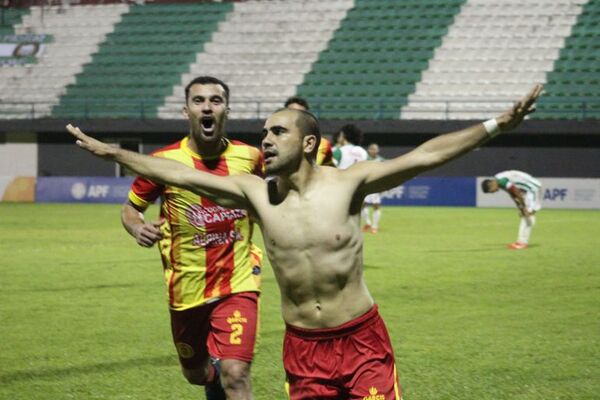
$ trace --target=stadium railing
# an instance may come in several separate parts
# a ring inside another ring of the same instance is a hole
[[[57,104],[46,102],[24,102],[0,101],[0,119],[74,118],[83,119],[106,118],[146,119],[157,119],[156,111],[159,106],[166,106],[167,110],[179,113],[182,106],[179,102],[165,104],[161,101],[139,100],[89,99],[91,100],[72,100],[65,104],[59,115],[48,112]],[[368,111],[372,120],[400,119],[400,109],[407,103],[402,99],[394,99],[366,101],[347,100],[331,98],[322,99],[311,98],[311,110],[317,117],[325,119],[353,119],[353,114],[359,110],[363,112]],[[498,100],[491,101],[479,99],[444,100],[438,98],[434,99],[420,99],[416,102],[422,107],[411,109],[411,113],[437,113],[437,119],[458,119],[457,115],[464,115],[459,119],[469,119],[468,115],[472,114],[474,119],[479,119],[481,114],[492,115],[502,112],[511,104],[514,99]],[[540,99],[538,107],[540,119],[566,119],[577,120],[600,119],[600,97],[573,98],[575,97],[557,99]],[[230,104],[232,111],[237,112],[246,119],[262,119],[267,114],[279,107],[281,99],[260,100],[252,99],[233,99]]]

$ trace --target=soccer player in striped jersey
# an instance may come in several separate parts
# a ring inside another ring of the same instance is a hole
[[[128,200],[122,208],[122,224],[141,246],[150,247],[158,243],[166,280],[173,338],[184,375],[190,383],[204,386],[208,400],[229,399],[251,399],[250,364],[252,360],[256,335],[258,284],[255,274],[260,272],[261,253],[251,242],[253,227],[246,210],[224,207],[236,205],[232,202],[216,204],[207,197],[179,188],[137,176],[132,186]],[[176,161],[191,168],[219,176],[246,174],[262,175],[263,163],[259,149],[225,138],[225,126],[228,110],[229,89],[226,84],[216,78],[203,76],[192,80],[185,89],[186,101],[183,112],[189,122],[190,132],[184,139],[156,151],[153,156]],[[161,201],[159,221],[145,222],[143,212],[159,197]]]
[[[335,166],[333,161],[332,150],[331,142],[322,136],[319,146],[316,161],[318,165]],[[288,98],[284,104],[286,108],[309,111],[310,107],[306,99],[302,97],[298,96],[293,96]]]
[[[480,146],[496,134],[513,129],[534,109],[534,103],[543,86],[537,85],[530,93],[506,112],[492,120],[431,139],[410,152],[383,162],[359,162],[345,170],[321,167],[316,164],[316,154],[320,138],[318,120],[306,111],[283,109],[272,114],[264,124],[262,146],[268,179],[264,180],[252,175],[219,176],[192,169],[172,161],[115,148],[90,137],[71,125],[66,126],[79,146],[97,156],[118,162],[144,176],[184,188],[226,204],[249,210],[261,225],[266,248],[281,292],[282,312],[286,327],[283,354],[289,398],[293,400],[384,398],[388,400],[401,400],[401,395],[390,338],[363,278],[363,237],[360,225],[360,212],[365,195],[393,188],[423,172],[439,166]]]
[[[536,222],[536,212],[541,209],[541,181],[524,172],[516,170],[509,170],[495,174],[494,179],[487,179],[482,182],[482,190],[486,193],[494,193],[501,189],[509,194],[519,210],[520,216],[520,222],[517,241],[508,245],[509,248],[518,250],[527,248],[532,230]]]

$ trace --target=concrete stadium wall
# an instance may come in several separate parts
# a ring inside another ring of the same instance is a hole
[[[45,120],[0,121],[0,146],[11,145],[0,150],[0,175],[15,175],[20,171],[22,175],[41,176],[117,176],[122,175],[115,165],[95,158],[76,148],[71,138],[63,128],[69,121],[79,126],[86,132],[105,141],[123,144],[127,147],[147,153],[157,148],[181,139],[188,131],[187,122],[182,120],[92,120],[70,121],[49,119]],[[577,177],[600,178],[600,120],[582,121],[526,121],[514,132],[500,136],[462,158],[429,172],[423,176],[488,176],[505,169],[520,169],[540,177]],[[380,144],[384,156],[393,157],[407,152],[435,135],[464,128],[478,121],[354,121],[365,133],[364,144],[375,142]],[[263,120],[233,120],[228,122],[227,129],[229,137],[255,145],[259,144]],[[321,129],[326,137],[344,125],[348,121],[326,120],[321,122]],[[6,132],[31,132],[19,134]],[[21,150],[19,143],[26,144]]]
[[[600,147],[566,147],[496,147],[489,144],[443,166],[427,172],[422,176],[483,176],[492,175],[499,171],[510,169],[517,169],[525,171],[535,176],[600,178]],[[39,176],[119,176],[118,170],[115,165],[93,157],[69,144],[57,143],[41,143],[39,147],[38,163],[39,167]],[[383,157],[392,158],[410,151],[415,148],[416,144],[411,146],[390,146],[382,145],[381,150]],[[178,139],[173,137],[171,140],[160,143],[147,143],[142,146],[142,152],[149,153]]]
[[[35,134],[0,134],[0,176],[36,176],[38,165],[38,149],[37,138]]]
[[[493,175],[502,170],[515,169],[525,171],[536,177],[578,177],[595,178],[600,177],[600,148],[596,147],[588,148],[565,147],[561,148],[509,147],[500,147],[486,146],[472,152],[439,168],[426,172],[422,176],[480,176]],[[415,148],[404,146],[389,146],[381,148],[382,155],[388,159],[407,152]]]

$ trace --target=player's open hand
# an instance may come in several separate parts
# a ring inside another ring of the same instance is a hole
[[[519,101],[515,103],[512,108],[496,118],[496,120],[501,131],[508,131],[513,129],[518,126],[527,115],[535,111],[535,102],[541,94],[543,90],[543,84],[536,84],[530,92]]]
[[[69,123],[66,127],[69,133],[76,138],[76,144],[82,148],[90,152],[95,155],[100,157],[109,159],[113,158],[116,153],[117,149],[110,145],[97,140],[85,134],[77,127],[75,127],[70,124]]]

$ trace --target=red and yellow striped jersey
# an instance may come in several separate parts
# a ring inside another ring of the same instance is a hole
[[[330,142],[326,138],[322,137],[319,146],[317,156],[317,164],[319,165],[334,166],[332,154],[332,148]]]
[[[158,242],[163,263],[170,308],[177,310],[183,310],[203,304],[212,299],[233,293],[260,290],[252,274],[253,268],[256,263],[256,253],[261,251],[251,243],[253,226],[245,210],[224,208],[201,196],[180,188],[158,184],[139,176],[134,182],[129,193],[129,199],[137,208],[144,209],[161,196],[161,215],[166,221],[161,227],[164,238]],[[263,155],[258,149],[237,141],[228,141],[225,151],[217,158],[203,158],[188,147],[189,136],[180,141],[157,151],[152,155],[178,161],[190,167],[217,175],[257,174],[262,176]]]

